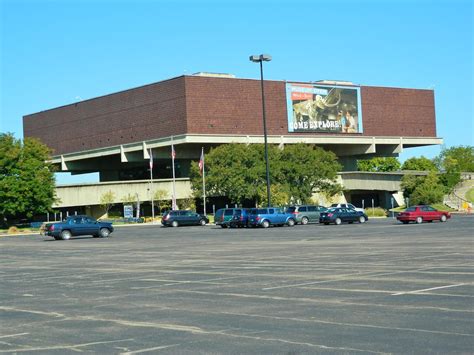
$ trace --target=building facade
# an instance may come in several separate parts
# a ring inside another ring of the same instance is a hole
[[[240,79],[230,76],[201,75],[182,76],[24,116],[24,137],[37,137],[53,150],[53,163],[62,171],[76,174],[99,172],[101,183],[116,183],[128,181],[130,186],[151,179],[148,164],[151,150],[153,158],[153,175],[157,183],[171,178],[170,146],[174,146],[176,153],[175,169],[176,177],[182,179],[180,193],[184,196],[189,193],[189,169],[191,160],[199,160],[202,146],[207,151],[213,147],[229,143],[263,143],[262,103],[260,80]],[[397,156],[405,148],[442,144],[442,139],[436,136],[434,92],[430,90],[361,86],[346,82],[308,82],[264,81],[268,143],[282,146],[302,142],[320,146],[335,153],[346,171],[355,171],[357,160],[380,156]],[[149,200],[145,192],[141,192],[142,201]],[[349,193],[345,199],[352,199]]]

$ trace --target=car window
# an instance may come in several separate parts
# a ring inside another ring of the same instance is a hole
[[[256,210],[259,211],[256,213],[261,214],[267,214],[267,212],[268,214],[267,209],[260,209]]]
[[[307,207],[306,206],[302,206],[300,207],[299,208],[299,212],[306,212],[307,211]]]
[[[426,206],[426,210],[429,211],[438,211],[436,209],[430,206]]]
[[[347,204],[347,207],[353,209],[357,208],[352,204]]]
[[[225,216],[232,216],[233,214],[233,210],[231,209],[226,209],[224,213]]]
[[[268,213],[270,214],[274,214],[274,209],[268,209]]]
[[[89,223],[89,224],[97,222],[96,221],[96,220],[92,218],[88,217],[86,218],[85,219],[85,223]]]
[[[407,212],[412,212],[416,211],[416,207],[410,207],[405,210]]]
[[[77,224],[82,224],[83,222],[83,221],[82,217],[76,217],[78,218],[74,218],[72,221],[72,223]]]
[[[296,211],[296,207],[294,206],[289,207],[287,209],[287,213],[292,213]]]
[[[338,204],[332,204],[333,205],[329,206],[333,208],[338,207]]]

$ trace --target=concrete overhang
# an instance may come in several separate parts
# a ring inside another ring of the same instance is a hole
[[[263,135],[212,135],[189,134],[185,135],[173,136],[158,139],[131,143],[118,146],[114,146],[53,156],[50,162],[61,166],[61,171],[68,171],[67,163],[90,159],[119,155],[121,163],[128,162],[131,155],[144,160],[149,158],[149,149],[159,150],[162,148],[169,147],[173,144],[177,146],[191,144],[197,144],[205,146],[214,146],[232,143],[252,144],[263,143]],[[404,148],[443,144],[443,139],[436,137],[385,137],[320,135],[316,136],[294,135],[281,135],[279,136],[268,136],[268,143],[278,145],[282,147],[286,144],[293,144],[302,143],[319,145],[334,151],[338,156],[347,156],[369,154],[375,154],[379,150],[385,154],[400,154]]]

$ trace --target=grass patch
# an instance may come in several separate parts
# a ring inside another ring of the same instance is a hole
[[[465,199],[470,202],[474,202],[474,187],[472,188],[471,188],[467,191],[465,195]]]

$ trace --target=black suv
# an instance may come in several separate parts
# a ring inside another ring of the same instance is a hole
[[[194,211],[186,210],[173,210],[165,213],[162,218],[161,222],[163,226],[169,226],[176,227],[184,225],[199,225],[203,226],[210,222],[207,217],[203,215],[199,214]]]

